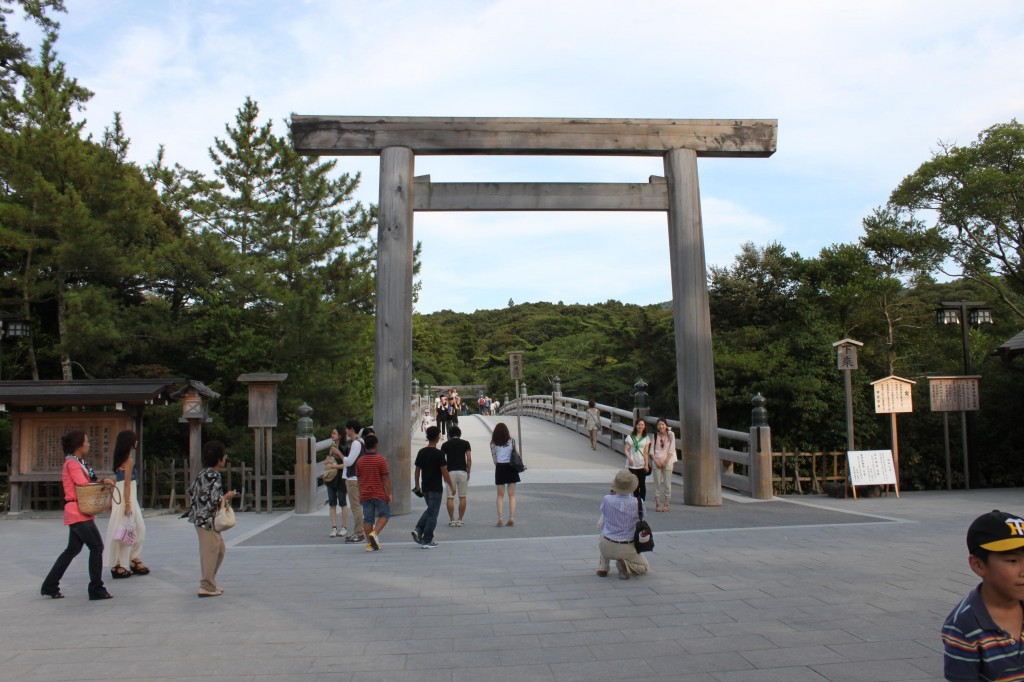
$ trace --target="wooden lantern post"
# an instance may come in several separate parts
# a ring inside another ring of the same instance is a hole
[[[272,440],[272,432],[278,421],[277,406],[277,385],[287,378],[288,374],[253,373],[240,375],[237,380],[249,386],[249,403],[248,426],[254,429],[255,443],[255,467],[254,508],[257,513],[262,511],[260,484],[265,474],[266,511],[272,511],[272,467],[273,463]]]

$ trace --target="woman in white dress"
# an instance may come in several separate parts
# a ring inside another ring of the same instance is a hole
[[[108,523],[105,540],[105,564],[110,567],[112,577],[117,580],[134,576],[150,574],[150,569],[141,562],[141,551],[145,536],[145,524],[138,496],[136,479],[137,473],[133,456],[138,442],[137,436],[134,431],[126,430],[117,434],[112,463],[116,477],[116,487],[119,493],[113,496],[115,500],[120,499],[120,503],[113,503]],[[128,543],[114,538],[127,520],[127,527],[134,529],[134,542]]]

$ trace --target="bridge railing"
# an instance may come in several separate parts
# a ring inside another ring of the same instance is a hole
[[[719,445],[717,455],[722,468],[721,479],[723,487],[745,493],[756,499],[771,499],[773,495],[771,440],[770,428],[767,424],[763,398],[758,394],[753,400],[752,424],[747,432],[718,428]],[[502,406],[499,412],[504,415],[521,414],[551,421],[586,437],[585,417],[588,401],[560,396],[539,394],[523,396],[511,400]],[[656,425],[656,418],[649,415],[646,408],[624,409],[596,403],[601,416],[598,443],[622,454],[626,437],[631,433],[638,418],[644,420],[650,429]],[[676,438],[677,461],[674,467],[674,474],[681,474],[681,438]],[[678,435],[682,431],[679,420],[666,419],[668,426]]]

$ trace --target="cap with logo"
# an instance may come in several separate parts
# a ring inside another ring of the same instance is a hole
[[[994,510],[975,519],[969,527],[967,535],[967,547],[972,554],[978,549],[983,549],[995,552],[1003,552],[1024,547],[1024,518],[998,510]]]

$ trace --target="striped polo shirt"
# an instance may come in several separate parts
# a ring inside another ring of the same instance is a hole
[[[941,636],[944,646],[944,675],[947,680],[960,681],[1024,681],[1024,645],[994,623],[981,597],[979,585],[949,614],[941,630]]]

